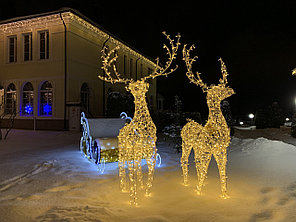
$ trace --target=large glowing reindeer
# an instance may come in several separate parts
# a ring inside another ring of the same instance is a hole
[[[129,79],[121,77],[116,68],[115,63],[118,57],[117,52],[120,46],[118,46],[106,53],[106,49],[103,49],[102,56],[102,67],[106,75],[105,77],[99,76],[98,77],[106,82],[115,83],[122,83],[127,84],[126,89],[134,96],[135,111],[131,122],[127,124],[120,130],[118,138],[119,156],[119,166],[120,188],[122,191],[126,191],[126,179],[125,164],[127,163],[129,179],[130,195],[130,203],[136,205],[137,203],[137,185],[143,186],[141,163],[141,159],[146,159],[148,168],[148,177],[146,185],[146,195],[149,196],[152,185],[157,152],[156,145],[156,127],[150,116],[146,101],[146,92],[148,91],[149,85],[146,80],[160,76],[166,76],[176,70],[177,67],[169,69],[176,56],[179,45],[180,35],[176,35],[176,42],[173,40],[164,31],[164,34],[169,41],[171,46],[171,50],[166,44],[164,47],[167,51],[168,59],[164,67],[161,67],[157,58],[154,71],[149,75],[137,80]]]
[[[208,94],[206,95],[209,111],[208,122],[203,126],[191,120],[184,126],[181,132],[182,142],[182,153],[181,162],[184,180],[184,185],[188,185],[188,160],[192,147],[194,151],[196,167],[198,179],[197,188],[197,193],[200,195],[207,173],[208,167],[213,154],[217,164],[220,176],[221,189],[222,193],[221,197],[225,199],[229,197],[226,192],[226,174],[227,152],[227,148],[230,142],[230,130],[222,113],[220,106],[221,101],[234,94],[233,89],[227,87],[227,72],[226,67],[221,58],[219,60],[221,64],[222,79],[219,80],[220,84],[216,85],[207,86],[202,80],[198,71],[195,76],[192,71],[192,63],[197,60],[197,56],[190,58],[190,53],[194,48],[193,44],[188,50],[184,44],[183,53],[183,59],[186,63],[187,71],[186,75],[191,82],[201,87],[203,92]]]

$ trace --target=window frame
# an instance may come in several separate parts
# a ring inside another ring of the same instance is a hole
[[[24,33],[23,36],[23,61],[32,61],[33,55],[32,57],[33,51],[33,45],[32,32],[28,33]],[[25,39],[27,36],[29,36],[28,47],[28,52],[26,52],[26,41],[25,43],[26,39]],[[26,59],[26,53],[28,54],[28,59]]]
[[[80,102],[82,107],[85,108],[88,113],[90,110],[90,89],[87,83],[85,82],[81,85],[80,90]]]
[[[21,115],[24,116],[33,116],[34,114],[34,87],[32,83],[31,82],[27,82],[23,85],[22,90],[22,94],[21,111]],[[29,105],[30,105],[32,110],[32,112],[30,113],[26,111],[26,106]],[[28,83],[29,84],[30,84],[32,88],[32,90],[26,90],[24,89]],[[26,103],[25,101],[28,97],[28,101]],[[26,94],[28,95],[25,95]]]
[[[49,38],[49,30],[41,30],[43,31],[38,31],[38,37],[39,53],[39,58],[40,60],[44,60],[49,59],[50,55],[49,54],[50,47],[49,46],[50,43]],[[44,37],[44,52],[41,52],[42,46],[41,42],[43,39],[41,39],[41,34],[42,34],[45,33]],[[44,53],[44,57],[40,55],[43,55]]]
[[[6,88],[6,90],[4,94],[5,94],[5,99],[4,114],[11,115],[15,114],[16,116],[17,108],[17,92],[16,85],[14,83],[10,83]],[[8,102],[8,94],[11,94],[11,98],[9,98],[12,102],[11,101],[11,106],[8,110],[7,106]],[[8,88],[12,85],[13,85],[14,90],[9,90],[8,92]]]
[[[38,108],[38,115],[42,117],[49,117],[53,116],[53,106],[54,102],[53,99],[54,94],[53,85],[50,81],[46,80],[48,81],[43,81],[40,85],[39,90]],[[50,114],[46,114],[43,109],[44,107],[42,102],[42,98],[43,92],[46,97],[46,104],[50,104],[51,107],[51,109]],[[51,89],[42,89],[43,85],[47,83],[46,82],[50,83]],[[52,94],[49,96],[50,92]],[[48,102],[50,101],[52,102],[50,103]],[[51,100],[50,99],[51,96]]]
[[[8,46],[8,63],[16,63],[17,61],[17,35],[10,35],[12,36],[7,36]],[[15,40],[14,41],[13,45],[13,49],[11,52],[11,39]],[[11,53],[13,50],[13,55],[11,55]],[[13,60],[11,59],[12,57],[13,59]]]

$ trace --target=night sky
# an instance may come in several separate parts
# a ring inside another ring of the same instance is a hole
[[[285,112],[290,113],[295,109],[296,85],[296,77],[291,76],[291,70],[296,67],[296,1],[278,1],[272,0],[252,1],[248,0],[228,1],[174,1],[139,1],[129,4],[110,1],[87,0],[81,1],[53,1],[28,0],[24,1],[11,1],[9,6],[2,6],[0,10],[0,20],[4,19],[56,10],[62,7],[70,7],[79,11],[118,37],[152,58],[160,57],[161,61],[165,62],[162,45],[166,41],[160,32],[165,31],[173,36],[179,32],[182,36],[181,43],[196,44],[195,54],[199,57],[193,69],[202,73],[202,78],[208,85],[217,83],[221,76],[218,58],[222,57],[227,66],[229,75],[228,79],[229,85],[237,93],[228,99],[234,115],[245,115],[250,112],[255,113],[258,108],[271,105],[275,100]],[[185,67],[181,58],[181,49],[178,57],[179,69],[168,77],[162,77],[158,79],[158,90],[166,99],[167,106],[176,94],[183,100],[184,111],[200,111],[203,115],[207,115],[207,109],[205,96],[199,87],[189,82],[185,74]]]

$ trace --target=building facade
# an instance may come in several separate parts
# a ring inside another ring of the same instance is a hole
[[[74,119],[80,114],[79,110],[83,111],[94,117],[104,117],[107,100],[106,92],[111,91],[125,92],[123,84],[112,84],[101,81],[97,76],[104,75],[101,65],[101,55],[103,47],[106,46],[111,49],[119,44],[118,57],[116,64],[119,73],[128,78],[139,79],[153,70],[156,64],[149,58],[111,34],[89,19],[75,10],[71,9],[63,9],[58,11],[6,20],[0,23],[0,90],[1,94],[0,115],[3,119],[1,122],[2,126],[7,126],[10,116],[15,114],[14,128],[41,129],[53,129],[57,130],[68,129],[73,118],[74,124],[79,125],[79,119]],[[153,109],[156,109],[156,80],[152,80],[147,95],[148,101]]]

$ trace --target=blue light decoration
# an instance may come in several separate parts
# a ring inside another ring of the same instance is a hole
[[[52,111],[52,105],[51,105],[47,103],[47,105],[46,103],[43,107],[43,113],[45,113],[47,115],[51,115]]]
[[[33,112],[33,107],[29,104],[28,103],[25,107],[25,114],[27,114],[31,115]]]

